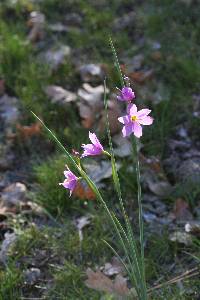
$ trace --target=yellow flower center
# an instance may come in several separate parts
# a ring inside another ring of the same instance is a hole
[[[133,122],[138,120],[137,116],[131,116],[131,119]]]

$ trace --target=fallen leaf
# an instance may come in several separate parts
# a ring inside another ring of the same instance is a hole
[[[19,124],[16,124],[17,133],[21,138],[26,140],[27,139],[31,138],[33,136],[41,134],[42,128],[42,126],[40,122],[35,122],[37,123],[34,123],[28,126],[23,126],[18,123]]]
[[[31,29],[28,36],[28,40],[32,42],[35,42],[44,38],[44,34],[45,16],[40,12],[36,11],[32,11],[30,15],[30,17],[27,23],[28,27],[32,28]]]
[[[144,71],[137,71],[129,73],[127,75],[130,79],[140,84],[142,84],[147,81],[151,79],[153,76],[154,72],[151,68],[150,70]]]
[[[8,187],[4,188],[0,196],[0,198],[3,204],[3,206],[7,207],[11,207],[17,205],[19,205],[21,201],[25,201],[27,193],[27,189],[25,185],[23,183],[17,182],[16,183],[10,184]]]
[[[95,200],[96,198],[96,196],[90,187],[84,182],[78,181],[77,185],[74,191],[73,190],[73,195],[78,198],[82,200]]]
[[[171,193],[173,189],[169,182],[165,181],[162,181],[154,182],[149,179],[147,181],[149,189],[156,195],[162,197],[168,197]]]
[[[54,85],[50,85],[45,88],[45,93],[46,91],[47,96],[51,98],[52,103],[57,103],[61,105],[65,105],[76,100],[77,98],[76,94],[73,93],[59,86]]]
[[[193,218],[193,217],[190,211],[188,203],[184,200],[180,198],[178,198],[175,203],[173,211],[173,214],[177,220],[181,221],[185,221],[192,220]]]
[[[123,277],[121,275],[117,275],[114,281],[113,281],[106,276],[100,271],[99,270],[95,272],[93,271],[89,268],[86,272],[88,278],[85,282],[86,286],[92,289],[108,293],[109,294],[113,295],[118,298],[114,298],[116,299],[125,299],[119,297],[125,297],[129,295],[130,291],[127,286],[127,280]]]
[[[129,140],[128,139],[124,139],[121,133],[120,134],[113,136],[113,141],[117,146],[117,148],[114,148],[114,154],[117,156],[121,157],[125,157],[130,156],[130,155],[132,151],[132,146]]]
[[[93,161],[88,162],[83,164],[86,171],[90,178],[96,183],[98,183],[104,179],[110,178],[112,175],[112,167],[110,162],[108,161],[101,160],[100,163],[98,160],[98,162],[93,160]],[[117,164],[117,168],[119,171],[120,165],[120,164]]]
[[[124,268],[123,264],[119,261],[117,257],[113,257],[111,263],[105,263],[105,264],[101,269],[105,275],[110,276],[116,275],[122,273],[124,273]]]
[[[97,82],[103,79],[105,75],[102,69],[100,64],[88,64],[80,67],[79,70],[81,77],[82,81],[87,82]]]
[[[102,112],[104,106],[103,99],[104,88],[103,85],[97,86],[98,87],[93,87],[86,83],[84,84],[83,84],[82,88],[78,90],[78,95],[80,99],[79,103],[78,101],[78,106],[80,115],[83,119],[82,123],[86,128],[90,128],[100,116]]]

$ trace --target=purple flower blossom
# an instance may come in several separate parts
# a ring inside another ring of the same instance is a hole
[[[136,137],[140,138],[142,135],[142,126],[140,125],[151,125],[153,122],[153,118],[147,115],[152,111],[148,109],[144,109],[137,111],[137,106],[134,104],[131,105],[128,105],[127,109],[128,115],[118,118],[119,122],[120,122],[125,125],[124,126],[122,130],[123,135],[124,137],[129,136],[132,132]]]
[[[59,185],[61,185],[65,188],[70,190],[70,197],[75,188],[77,184],[78,178],[79,177],[76,177],[68,168],[68,171],[64,171],[64,174],[66,178],[63,183],[59,183]]]
[[[133,90],[129,87],[123,87],[121,91],[120,89],[121,95],[116,97],[118,98],[117,99],[120,101],[129,101],[129,102],[135,98],[135,94]]]
[[[92,143],[93,144],[82,144],[82,149],[83,147],[84,151],[81,157],[92,156],[94,156],[102,154],[104,151],[103,147],[99,141],[95,133],[93,133],[89,132],[89,138]]]

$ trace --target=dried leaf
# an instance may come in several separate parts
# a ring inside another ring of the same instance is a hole
[[[128,74],[127,76],[132,80],[140,84],[142,84],[147,81],[151,79],[153,76],[154,72],[151,68],[150,70],[144,71],[137,71],[129,73]]]
[[[165,181],[154,182],[149,179],[148,182],[148,186],[151,191],[156,195],[162,197],[166,197],[170,195],[172,191],[173,188],[172,187],[169,182]]]
[[[98,87],[93,87],[86,83],[85,83],[82,88],[78,90],[78,95],[80,98],[78,105],[80,115],[83,119],[82,124],[87,128],[91,128],[92,126],[101,114],[104,106],[103,99],[104,88],[103,85],[97,86]]]
[[[114,152],[116,156],[123,157],[130,156],[132,149],[132,147],[130,141],[128,139],[124,139],[121,133],[117,135],[116,134],[113,138],[113,141],[118,147],[114,149]]]
[[[17,125],[16,123],[17,134],[22,138],[26,140],[27,139],[31,138],[33,136],[41,134],[42,128],[42,126],[40,122],[35,122],[37,123],[34,123],[28,126],[23,126],[18,123]]]
[[[95,272],[90,269],[87,269],[86,273],[88,277],[88,278],[85,282],[86,286],[93,289],[111,294],[118,298],[114,298],[117,299],[124,299],[124,297],[128,296],[130,292],[130,291],[127,286],[127,280],[123,277],[121,275],[117,275],[114,281],[113,281],[106,276],[100,271],[99,270]]]
[[[86,286],[92,289],[98,290],[99,291],[103,291],[112,294],[113,290],[113,283],[111,279],[110,279],[106,276],[100,271],[95,272],[88,268],[86,272],[88,278],[85,282]]]
[[[79,70],[81,77],[82,81],[87,82],[96,82],[103,79],[104,75],[104,73],[101,67],[101,65],[97,64],[88,64],[80,67]]]
[[[193,219],[193,217],[189,209],[189,207],[188,203],[184,200],[180,198],[178,198],[175,203],[173,211],[173,214],[177,220],[181,221],[185,221]]]
[[[110,276],[116,275],[124,272],[124,268],[123,264],[119,261],[117,257],[113,257],[112,261],[110,262],[112,263],[105,263],[105,264],[101,269],[105,275]]]
[[[11,184],[2,191],[1,195],[1,199],[3,203],[3,206],[8,207],[10,207],[14,205],[19,205],[21,201],[24,201],[27,193],[27,189],[25,185],[19,182],[17,182],[12,184]]]
[[[114,289],[114,294],[121,296],[128,296],[130,291],[127,286],[127,280],[119,274],[120,275],[117,275],[115,279],[114,284],[113,291]]]
[[[85,168],[87,173],[90,177],[95,183],[98,183],[104,179],[109,178],[112,176],[112,167],[110,163],[111,162],[101,160],[100,162],[95,161],[91,161],[86,163],[84,163],[84,168]],[[121,165],[117,164],[117,169],[121,168],[120,167],[120,166]]]
[[[95,200],[96,198],[96,196],[90,187],[83,182],[78,181],[77,185],[74,191],[73,190],[73,195],[78,198],[82,200]]]
[[[59,86],[52,85],[45,87],[45,91],[47,95],[47,96],[51,98],[52,103],[57,103],[61,105],[63,105],[67,104],[76,100],[77,98],[76,94],[73,93]]]

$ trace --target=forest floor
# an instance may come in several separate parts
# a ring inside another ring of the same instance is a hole
[[[131,80],[132,87],[136,93],[138,106],[151,108],[154,124],[146,129],[140,141],[141,182],[142,186],[145,229],[145,259],[147,284],[150,291],[149,298],[155,300],[183,300],[200,299],[199,263],[200,259],[200,142],[199,137],[200,113],[200,11],[196,0],[151,0],[147,1],[115,0],[111,1],[59,0],[7,0],[0,3],[0,201],[0,300],[37,299],[108,299],[117,299],[106,288],[100,280],[96,284],[94,272],[89,288],[86,281],[88,268],[105,275],[110,285],[118,274],[126,278],[126,274],[103,240],[116,245],[118,241],[110,229],[110,225],[102,208],[89,188],[81,182],[71,198],[66,190],[57,184],[63,181],[66,159],[31,113],[37,114],[55,133],[70,152],[81,150],[81,143],[88,143],[88,131],[96,132],[102,143],[108,145],[105,129],[105,114],[103,104],[103,79],[107,78],[110,124],[125,205],[136,234],[138,233],[137,214],[137,187],[129,140],[122,138],[120,124],[115,120],[124,112],[124,106],[116,102],[116,87],[120,87],[120,82],[114,66],[109,40],[111,35],[117,51],[122,70]],[[117,215],[120,208],[113,188],[110,163],[105,158],[99,157],[94,159],[84,159],[84,166],[101,190],[107,204]]]

